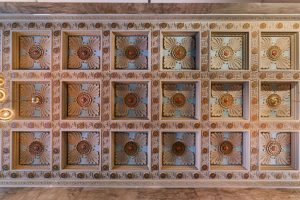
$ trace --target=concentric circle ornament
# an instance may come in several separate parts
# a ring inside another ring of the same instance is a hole
[[[267,51],[267,56],[270,60],[275,61],[279,60],[278,59],[282,54],[282,49],[281,51],[280,47],[276,46],[271,46]]]
[[[171,98],[171,104],[176,107],[181,107],[185,105],[186,101],[186,97],[181,93],[178,93],[174,94]]]
[[[131,108],[133,108],[137,106],[139,102],[139,100],[138,96],[134,93],[129,93],[124,97],[124,101],[125,105]]]
[[[267,105],[272,108],[275,108],[280,105],[282,101],[281,97],[277,94],[272,94],[268,96],[266,100]]]
[[[218,99],[218,101],[220,106],[224,108],[228,108],[232,106],[234,103],[234,99],[232,95],[228,93],[224,94]]]
[[[266,145],[266,152],[271,156],[276,156],[280,154],[282,150],[281,144],[278,142],[273,140],[273,141],[268,142]]]
[[[220,48],[218,52],[218,54],[221,60],[226,61],[228,61],[234,54],[234,53],[233,49],[229,46],[224,46]]]
[[[43,104],[44,100],[43,96],[41,94],[37,93],[36,94],[35,93],[31,99],[31,101],[34,105],[39,106]]]
[[[14,115],[15,115],[13,111],[14,110],[12,110],[8,108],[3,108],[1,109],[0,110],[0,120],[5,122],[13,119]]]
[[[124,146],[124,151],[127,155],[131,156],[135,156],[138,152],[139,147],[137,143],[133,141],[131,141],[127,142]]]
[[[84,155],[85,155],[89,154],[92,150],[92,146],[88,141],[84,140],[80,141],[76,146],[76,150],[77,150],[79,154]]]
[[[93,53],[93,52],[92,48],[87,45],[82,45],[84,46],[80,46],[77,51],[77,56],[82,60],[87,60],[92,57]]]
[[[44,151],[44,149],[45,151],[44,146],[41,142],[37,141],[33,141],[29,146],[29,152],[33,155],[41,155]]]
[[[139,56],[140,52],[140,51],[136,46],[132,45],[131,45],[127,47],[126,46],[125,53],[125,57],[130,60],[134,60]]]
[[[175,142],[172,146],[172,152],[177,156],[182,156],[184,153],[186,149],[186,147],[184,143],[179,141]]]
[[[34,45],[29,49],[28,53],[31,59],[32,58],[33,60],[37,60],[39,59],[44,55],[44,51],[42,47],[38,45]]]
[[[219,145],[219,149],[222,154],[226,155],[230,154],[233,150],[233,144],[229,141],[224,141]]]
[[[184,59],[186,57],[187,53],[186,49],[182,46],[180,45],[176,45],[173,49],[172,47],[171,54],[171,55],[174,59],[179,61]]]
[[[5,90],[6,89],[0,88],[0,103],[4,102],[7,98],[7,94]]]
[[[0,87],[3,87],[5,83],[5,79],[4,75],[0,74]]]
[[[86,107],[90,106],[93,100],[92,96],[88,93],[87,92],[83,92],[79,94],[76,100],[77,100],[78,105],[81,107]]]

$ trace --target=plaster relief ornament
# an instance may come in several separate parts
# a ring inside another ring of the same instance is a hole
[[[9,108],[4,108],[0,109],[0,121],[3,122],[7,122],[11,120],[15,117],[15,115],[14,111]]]
[[[262,37],[261,40],[261,59],[260,68],[263,69],[280,70],[291,69],[291,52],[290,37]]]
[[[190,36],[180,37],[175,36],[173,37],[164,37],[163,40],[163,68],[165,69],[182,70],[187,70],[196,69],[196,63],[195,65],[196,55],[195,42],[195,38]]]
[[[76,83],[69,83],[68,86],[68,117],[76,118],[79,117],[79,118],[84,117],[88,118],[99,117],[100,115],[100,84],[84,83],[80,84]]]
[[[167,83],[163,84],[163,108],[162,113],[163,117],[174,118],[195,118],[195,114],[196,98],[195,94],[196,88],[196,83]]]
[[[116,40],[115,59],[115,69],[132,70],[144,70],[148,69],[148,37],[146,36],[116,36]]]
[[[242,117],[243,115],[243,85],[240,83],[213,83],[211,87],[212,91],[211,96],[211,116],[214,117],[222,117],[226,118],[233,117]]]
[[[145,83],[115,83],[115,98],[114,102],[115,106],[115,117],[118,118],[129,118],[146,119],[148,116],[148,85]]]
[[[211,143],[210,163],[213,165],[242,165],[242,153],[243,149],[242,147],[243,133],[235,132],[213,132],[210,139]]]
[[[268,118],[274,118],[291,117],[291,83],[262,83],[260,97],[261,95],[260,108],[261,117]]]
[[[162,161],[163,165],[174,166],[194,166],[195,164],[196,142],[196,133],[182,132],[172,132],[168,133],[166,132],[162,134],[162,146],[163,150],[162,155]]]
[[[48,132],[19,132],[19,145],[20,149],[19,162],[20,165],[49,165],[50,163],[50,150],[51,152],[50,145],[51,140],[50,133]]]
[[[243,67],[243,54],[242,37],[212,37],[211,42],[211,69],[214,70],[241,70]]]
[[[68,132],[67,135],[68,135],[68,139],[67,143],[68,147],[68,165],[95,165],[99,164],[100,139],[99,132]]]
[[[148,163],[148,134],[145,132],[115,132],[114,135],[114,143],[115,147],[114,152],[114,165],[142,166],[146,166]]]
[[[20,44],[20,56],[19,65],[20,69],[35,70],[45,70],[50,69],[51,57],[51,41],[49,36],[22,36],[19,38]]]
[[[50,116],[50,84],[48,83],[37,82],[35,83],[20,83],[19,88],[20,88],[19,95],[19,116],[22,118],[39,118],[48,119]]]
[[[68,69],[80,69],[84,70],[93,69],[99,69],[100,67],[100,57],[101,53],[100,38],[99,36],[70,36],[68,37],[69,43],[68,65]]]
[[[291,133],[278,132],[265,132],[261,133],[261,151],[260,156],[261,154],[260,161],[261,165],[266,166],[290,166],[291,164]]]

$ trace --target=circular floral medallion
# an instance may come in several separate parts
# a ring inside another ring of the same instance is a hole
[[[231,142],[229,141],[223,141],[219,146],[220,149],[219,149],[221,153],[225,154],[226,155],[230,154],[233,150],[233,146]]]
[[[184,153],[186,148],[185,144],[179,141],[175,142],[172,146],[172,152],[177,156],[182,156]]]
[[[267,51],[267,56],[270,60],[274,61],[279,60],[277,59],[281,56],[282,52],[283,51],[279,48],[281,47],[276,46],[271,46]]]
[[[232,95],[228,93],[224,94],[218,99],[218,101],[220,106],[224,108],[228,108],[233,105],[234,101],[234,99]]]
[[[274,108],[280,105],[282,101],[280,96],[277,94],[272,94],[268,96],[266,100],[267,105],[270,107]]]
[[[273,140],[273,141],[268,142],[266,146],[266,152],[271,156],[276,156],[281,153],[282,148],[279,142]]]
[[[90,105],[92,102],[92,97],[89,93],[85,92],[83,92],[79,94],[77,98],[77,102],[80,107],[86,107],[90,106]]]
[[[221,60],[226,61],[228,61],[234,54],[234,52],[232,48],[228,46],[224,46],[220,48],[218,52],[218,54]]]
[[[139,56],[140,52],[140,51],[136,46],[132,45],[131,45],[127,47],[126,46],[125,53],[125,57],[129,59],[130,60],[134,60]]]
[[[133,141],[130,141],[126,143],[124,147],[124,152],[129,156],[134,156],[138,153],[139,147],[137,143]]]
[[[82,47],[81,45],[77,51],[77,56],[82,60],[87,60],[92,57],[93,53],[93,52],[92,48],[87,45],[83,45]]]
[[[41,142],[37,141],[33,141],[29,146],[29,152],[33,155],[41,155],[44,151],[44,146]]]
[[[124,97],[124,101],[125,105],[132,108],[137,106],[139,102],[139,100],[138,96],[134,93],[129,93]]]
[[[39,59],[44,55],[44,51],[42,47],[38,45],[34,45],[29,49],[28,53],[31,59],[32,58],[33,60],[37,60]]]
[[[83,155],[87,155],[88,154],[92,151],[92,147],[90,143],[88,141],[84,140],[80,141],[76,146],[76,150],[79,151],[77,152]]]
[[[171,98],[171,104],[176,107],[180,107],[184,106],[186,102],[186,98],[183,94],[179,93],[174,94]]]
[[[186,49],[182,46],[180,45],[176,45],[173,49],[172,47],[171,54],[171,55],[174,59],[179,61],[184,59],[186,57],[187,53]]]
[[[31,99],[32,104],[37,105],[35,106],[40,106],[43,102],[44,100],[42,96],[38,93],[37,93],[33,95]]]

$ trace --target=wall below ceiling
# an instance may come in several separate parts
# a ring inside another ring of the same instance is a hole
[[[55,14],[59,13],[70,14],[138,14],[279,14],[300,14],[300,8],[299,4],[291,3],[250,3],[236,3],[232,4],[226,3],[214,3],[192,4],[178,3],[180,4],[158,3],[145,4],[139,3],[136,4],[132,3],[120,3],[116,4],[110,3],[43,3],[23,2],[5,3],[0,1],[0,13],[5,14],[9,13],[12,14],[20,13],[27,14],[49,14],[53,13]],[[266,2],[265,0],[260,2]],[[292,0],[287,2],[293,2]],[[270,2],[272,1],[266,0]]]

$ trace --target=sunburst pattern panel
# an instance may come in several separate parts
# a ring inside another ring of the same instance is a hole
[[[149,160],[148,162],[149,155],[148,146],[149,148],[148,139],[148,133],[146,132],[130,132],[126,131],[128,132],[112,132],[113,146],[113,163],[114,169],[122,169],[122,167],[126,169],[130,169],[141,168],[147,169],[148,168]]]

